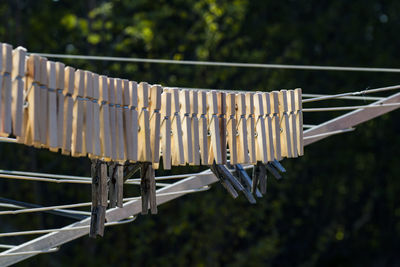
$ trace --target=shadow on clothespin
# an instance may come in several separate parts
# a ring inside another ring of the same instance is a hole
[[[109,179],[108,183],[109,187],[109,207],[111,208],[118,207],[122,208],[123,206],[123,188],[124,176],[123,178],[124,165],[120,163],[111,161],[109,164]]]
[[[157,214],[156,191],[155,176],[155,172],[152,166],[152,163],[148,162],[142,162],[140,167],[141,171],[141,190],[142,210],[141,214],[148,214],[149,204],[150,208],[151,214]]]
[[[98,236],[103,236],[104,232],[105,214],[107,206],[107,164],[102,161],[97,159],[93,159],[91,167],[92,187],[92,202],[91,219],[89,237],[95,238]]]

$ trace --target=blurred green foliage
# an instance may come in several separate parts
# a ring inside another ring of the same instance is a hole
[[[135,223],[107,229],[104,238],[96,240],[85,237],[64,245],[58,253],[40,255],[23,262],[22,266],[184,266],[399,266],[400,206],[399,156],[400,142],[398,117],[400,113],[396,111],[362,125],[355,132],[332,137],[306,148],[303,158],[282,161],[287,170],[284,181],[268,180],[268,194],[255,205],[248,204],[243,196],[234,201],[217,183],[210,191],[188,196],[161,206],[157,216],[140,216]],[[304,0],[260,1],[238,0],[186,0],[130,1],[126,0],[100,1],[9,0],[0,2],[0,41],[23,46],[32,52],[41,52],[130,57],[265,63],[399,67],[400,48],[400,2],[395,0],[331,1]],[[67,64],[111,76],[172,86],[258,90],[267,90],[302,87],[305,93],[336,93],[397,84],[399,74],[275,70],[71,60],[64,60]],[[75,159],[19,145],[1,143],[0,148],[0,168],[80,175],[89,175],[90,164],[88,159]],[[4,180],[0,181],[0,196],[46,205],[90,201],[90,187],[85,185],[63,185]],[[1,232],[62,226],[73,221],[49,215],[30,215],[2,216],[0,223]],[[305,123],[319,123],[340,113],[305,115]],[[0,242],[18,244],[26,241],[25,237],[4,239]],[[313,106],[344,105],[344,101],[327,101]],[[196,172],[199,168],[178,168],[172,172]],[[126,187],[126,197],[137,193],[137,189]]]

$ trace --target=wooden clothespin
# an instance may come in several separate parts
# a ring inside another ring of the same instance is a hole
[[[248,147],[249,153],[249,163],[254,164],[256,164],[257,159],[256,158],[256,153],[255,132],[255,127],[254,106],[254,93],[247,93],[245,94],[246,104],[247,128]]]
[[[153,167],[152,169],[152,164],[149,162],[144,162],[142,163],[141,164],[141,190],[142,210],[142,214],[146,214],[149,212],[148,211],[150,205],[151,214],[157,214],[156,189],[155,178],[154,180],[155,174]]]
[[[11,76],[12,68],[12,46],[8,44],[2,44],[1,50],[2,56],[2,74],[3,78],[2,83],[2,95],[1,120],[1,124],[0,135],[5,137],[9,136],[12,132],[12,80]]]
[[[230,172],[227,170],[226,169],[227,173],[225,171],[225,166],[220,164],[216,164],[215,160],[210,166],[210,169],[219,180],[220,182],[227,191],[233,198],[237,198],[238,196],[238,194],[231,182],[231,177],[232,179]]]
[[[235,164],[234,167],[236,175],[243,186],[248,193],[246,195],[250,203],[254,204],[256,201],[253,196],[253,199],[252,196],[252,181],[251,179],[244,168],[243,168],[241,164]],[[256,188],[255,195],[256,196],[261,199],[262,195],[258,188]]]
[[[227,124],[226,123],[228,144],[230,153],[230,164],[234,165],[239,163],[238,161],[237,140],[237,132],[236,111],[236,96],[234,93],[230,93],[226,95]]]
[[[208,164],[210,165],[214,163],[214,159],[216,164],[224,164],[222,156],[221,147],[221,141],[220,128],[218,114],[219,111],[218,106],[218,96],[216,91],[212,91],[207,93],[208,100],[209,104],[208,111],[208,120],[209,120],[208,124],[209,134],[210,132],[209,138],[208,145],[209,143]]]
[[[130,161],[131,163],[133,160],[133,140],[132,135],[133,137],[132,115],[131,109],[130,86],[130,82],[127,80],[122,80],[122,97],[123,119],[123,126],[125,149],[125,153],[126,159]]]
[[[199,120],[199,144],[200,148],[201,162],[204,166],[208,164],[208,149],[209,145],[208,140],[208,133],[207,112],[207,93],[204,91],[200,91],[198,92],[199,96],[199,111],[200,115]]]
[[[60,62],[56,62],[56,78],[57,108],[57,140],[58,144],[57,147],[62,149],[63,148],[64,128],[64,107],[65,97],[63,93],[64,89],[65,75],[65,66],[64,64]]]
[[[289,158],[293,157],[292,150],[291,138],[290,133],[290,125],[288,113],[288,94],[287,90],[281,90],[279,93],[279,113],[281,132],[281,154],[283,157],[287,157]]]
[[[80,70],[76,70],[74,75],[75,79],[75,86],[73,95],[74,99],[73,116],[72,130],[71,143],[71,155],[75,157],[83,156],[83,123],[84,101],[83,97],[84,91],[84,85],[85,75],[84,71]]]
[[[89,236],[93,238],[99,236],[103,236],[104,232],[105,215],[106,211],[107,203],[107,164],[97,159],[93,159],[91,168],[92,184],[92,200],[91,219]]]
[[[199,125],[198,112],[199,102],[199,98],[198,91],[194,90],[190,90],[189,94],[190,96],[191,118],[191,125],[192,141],[193,149],[192,147],[193,158],[191,164],[192,165],[200,165],[200,154]]]
[[[108,78],[108,93],[109,111],[110,117],[109,121],[110,125],[110,130],[111,150],[111,156],[112,160],[116,160],[118,159],[117,152],[117,143],[116,138],[117,140],[116,133],[117,135],[116,129],[117,125],[116,118],[115,97],[115,79],[113,78]]]
[[[123,191],[124,175],[123,170],[124,172],[124,165],[118,162],[114,161],[110,162],[109,163],[109,179],[108,183],[109,187],[109,207],[111,208],[118,207],[122,208],[123,206]]]
[[[180,114],[179,89],[173,88],[171,89],[165,89],[166,91],[171,93],[172,104],[172,108],[171,131],[171,144],[172,164],[173,166],[184,165],[185,163],[183,143],[182,134],[182,126]]]
[[[270,162],[274,160],[275,158],[274,147],[273,132],[271,116],[271,108],[270,97],[270,93],[263,93],[263,101],[265,117],[264,119],[265,121],[266,133],[267,151],[268,161]]]
[[[149,85],[145,82],[141,82],[138,86],[138,101],[139,123],[139,127],[138,140],[141,140],[138,143],[138,161],[143,162],[152,162],[150,131],[150,120],[148,106],[149,108]]]
[[[221,155],[223,164],[227,164],[227,137],[226,116],[226,93],[224,92],[219,92],[218,94],[217,92],[218,100],[218,116],[220,133],[220,137]]]
[[[282,160],[281,152],[280,125],[279,114],[279,93],[278,91],[274,91],[270,93],[271,115],[270,113],[271,120],[273,139],[274,153],[275,157],[273,157],[277,160]]]
[[[57,122],[57,101],[56,82],[57,78],[56,71],[56,63],[52,61],[47,61],[47,75],[48,81],[47,83],[48,87],[47,100],[47,127],[46,125],[47,133],[46,144],[52,152],[56,152],[58,149],[58,131],[57,127],[58,123]]]
[[[190,99],[189,90],[181,90],[180,93],[180,102],[181,110],[180,108],[182,127],[182,131],[183,143],[184,151],[185,163],[189,163],[189,164],[193,162],[193,144],[192,140],[191,123],[191,118],[190,113],[191,109],[190,104]]]
[[[138,133],[139,129],[138,114],[138,109],[137,111],[138,103],[138,89],[137,82],[133,81],[130,81],[129,84],[130,106],[132,125],[132,131],[131,129],[132,134],[130,138],[132,143],[132,157],[131,162],[136,162],[138,159]]]
[[[302,102],[302,91],[300,88],[296,88],[294,92],[295,92],[295,115],[296,119],[297,139],[297,154],[300,156],[304,155],[303,134],[303,123]]]
[[[48,147],[47,145],[48,127],[48,92],[49,94],[48,87],[48,82],[47,63],[47,59],[43,57],[41,57],[40,62],[40,81],[39,79],[40,87],[40,120],[39,124],[41,144],[42,147]]]
[[[236,111],[237,129],[236,141],[237,145],[237,157],[238,163],[244,164],[249,163],[248,142],[247,126],[246,117],[246,101],[245,94],[241,93],[240,93],[236,95],[237,113]]]
[[[94,158],[98,158],[102,156],[101,151],[100,130],[100,105],[99,101],[100,97],[99,78],[99,75],[93,73],[92,78],[93,80],[92,85],[93,83],[93,96],[91,100],[92,104],[93,112],[93,125],[92,136],[93,140],[92,141],[93,145],[91,157]]]
[[[167,170],[171,169],[171,112],[172,96],[170,92],[164,90],[161,96],[161,120],[162,118],[161,125],[161,149],[163,160],[163,169]]]
[[[263,94],[261,93],[256,93],[254,96],[255,111],[256,129],[256,134],[257,132],[256,139],[257,144],[256,147],[256,155],[257,161],[261,161],[263,163],[268,163],[267,146],[264,116],[263,98]]]
[[[83,126],[83,143],[82,150],[83,150],[82,154],[84,155],[89,154],[93,154],[93,104],[91,100],[93,99],[93,73],[89,71],[84,71],[84,96],[83,94],[84,99],[83,103],[84,103]]]
[[[266,163],[265,167],[275,178],[279,180],[280,179],[283,177],[281,176],[278,169],[275,164],[272,163],[274,162],[271,162],[267,164]]]
[[[149,102],[149,110],[151,114],[150,117],[150,134],[151,152],[152,158],[151,162],[158,165],[160,157],[160,128],[161,116],[160,112],[161,108],[161,94],[163,90],[160,85],[154,85],[150,87]],[[155,167],[153,164],[153,168]]]
[[[261,194],[265,194],[267,189],[267,174],[265,164],[259,161],[258,161],[256,165],[253,168],[253,173],[252,188],[252,192],[254,193],[256,192],[258,185],[260,188]]]
[[[13,81],[12,86],[12,107],[13,129],[13,134],[18,138],[23,138],[23,109],[24,89],[25,85],[26,59],[26,49],[22,47],[18,47],[12,51],[12,59],[13,63],[11,76]]]
[[[24,106],[28,109],[24,112],[25,132],[25,138],[24,143],[28,145],[40,146],[40,133],[39,129],[40,111],[40,90],[39,86],[40,74],[40,57],[36,55],[29,55],[27,62],[27,86],[25,92],[25,101]]]
[[[291,139],[291,145],[292,157],[297,157],[297,132],[296,125],[295,104],[295,97],[294,90],[289,90],[287,91],[288,105],[289,126],[290,137]]]
[[[110,123],[109,100],[108,77],[101,75],[99,78],[99,89],[100,93],[99,97],[100,109],[100,136],[101,152],[101,156],[107,161],[111,160],[112,156],[111,142],[110,127],[111,129]]]
[[[75,69],[71,67],[65,67],[64,71],[65,73],[64,88],[63,92],[64,98],[64,119],[62,144],[62,153],[67,155],[71,153],[72,145],[73,122],[74,102],[74,98],[72,97],[74,93],[75,83]]]
[[[115,79],[116,81],[115,92],[115,99],[116,121],[116,138],[117,154],[117,158],[120,163],[124,162],[125,160],[125,153],[124,132],[123,122],[122,93],[122,80],[120,79]]]

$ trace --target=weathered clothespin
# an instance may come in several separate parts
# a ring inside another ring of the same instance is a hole
[[[12,59],[13,63],[12,68],[12,103],[13,133],[21,142],[23,139],[23,104],[24,94],[25,78],[26,64],[25,66],[26,58],[26,49],[22,47],[18,47],[12,51]]]
[[[275,160],[271,162],[272,166],[280,172],[283,173],[287,172],[286,171],[286,170],[279,161]]]
[[[265,121],[266,133],[267,151],[268,161],[270,162],[274,160],[275,158],[274,148],[273,133],[272,123],[270,115],[271,115],[271,111],[270,94],[268,93],[263,93],[263,101],[265,117],[264,119]]]
[[[192,151],[193,155],[193,159],[191,165],[200,165],[200,146],[199,133],[200,135],[199,128],[198,110],[199,104],[199,98],[198,91],[194,90],[191,90],[189,94],[190,94],[191,119],[191,125],[192,141],[193,147]]]
[[[209,148],[208,139],[208,134],[207,113],[207,93],[204,91],[200,91],[198,92],[199,96],[199,111],[200,115],[199,122],[199,144],[200,148],[201,162],[204,166],[208,164],[208,146]]]
[[[76,70],[74,75],[75,81],[75,86],[73,95],[74,99],[73,116],[72,130],[71,143],[71,155],[75,157],[83,156],[83,123],[84,101],[83,97],[84,91],[84,85],[85,75],[84,71],[80,70]]]
[[[57,117],[57,147],[62,149],[63,147],[64,124],[64,107],[65,97],[63,93],[64,89],[65,75],[65,66],[64,64],[60,62],[56,62],[56,81],[57,109],[57,113],[56,111]]]
[[[99,80],[99,76],[98,74],[94,74],[92,75],[93,83],[92,81],[93,87],[93,96],[91,100],[92,104],[93,112],[93,122],[92,139],[93,137],[92,143],[93,145],[91,157],[97,158],[101,157],[101,152],[100,131],[100,105],[99,101],[100,97]]]
[[[156,190],[155,177],[155,173],[151,162],[144,162],[142,163],[141,164],[141,190],[142,210],[141,214],[147,214],[148,212],[149,207],[150,205],[151,214],[157,214]]]
[[[220,134],[220,135],[221,156],[223,164],[227,164],[227,136],[226,119],[225,114],[226,116],[226,93],[224,92],[219,92],[218,94],[217,92],[218,100],[218,115]]]
[[[126,157],[127,160],[132,162],[133,160],[133,140],[132,136],[133,136],[132,116],[131,107],[130,88],[130,84],[128,80],[122,80],[122,98],[123,120],[123,126],[125,149],[124,153]]]
[[[255,193],[258,186],[260,187],[261,194],[265,194],[267,189],[267,176],[265,164],[259,161],[258,161],[256,165],[253,168],[253,173],[252,188],[252,192]]]
[[[152,162],[150,131],[150,120],[148,106],[149,108],[149,85],[145,82],[141,82],[138,86],[138,100],[139,122],[139,127],[138,140],[141,140],[138,143],[138,162]]]
[[[234,165],[235,172],[241,183],[245,189],[246,191],[250,192],[251,195],[252,193],[252,181],[251,179],[241,164],[238,164]],[[263,197],[262,196],[262,195],[258,188],[256,188],[255,195],[259,198]],[[248,198],[251,204],[256,203],[256,201],[253,197],[254,201],[254,203],[252,199],[248,197]]]
[[[12,80],[11,76],[12,68],[12,46],[8,44],[1,44],[2,62],[2,91],[1,89],[2,96],[2,100],[1,115],[0,117],[1,121],[0,126],[1,126],[0,131],[0,135],[6,137],[12,133]]]
[[[288,113],[287,90],[281,90],[279,93],[279,114],[281,131],[280,136],[281,134],[280,142],[281,140],[281,153],[282,157],[286,157],[291,158],[292,156],[290,130],[290,125]]]
[[[125,148],[124,137],[123,118],[122,97],[122,80],[120,79],[115,79],[116,83],[115,90],[115,100],[116,122],[116,138],[117,154],[117,158],[119,162],[123,162],[125,159]]]
[[[226,125],[227,129],[227,135],[228,143],[230,154],[230,164],[234,165],[238,163],[237,139],[237,137],[236,139],[237,133],[236,112],[236,95],[233,93],[229,93],[225,96],[227,97],[226,101],[227,117],[227,121]]]
[[[108,179],[109,197],[109,206],[110,208],[119,207],[123,207],[123,188],[124,178],[123,176],[124,166],[115,161],[111,161],[108,165],[109,181]]]
[[[245,94],[246,104],[247,128],[248,147],[249,153],[249,163],[254,164],[256,164],[257,159],[256,158],[256,153],[255,132],[255,127],[254,106],[254,93],[247,93]]]
[[[209,150],[208,161],[209,165],[213,164],[214,160],[216,164],[223,164],[222,154],[221,149],[221,141],[220,128],[218,114],[219,111],[218,106],[218,96],[216,91],[212,91],[207,93],[208,100],[209,104],[208,113],[209,113],[208,118],[209,139],[208,144],[209,142],[209,147],[208,152]]]
[[[71,153],[72,144],[73,122],[74,100],[73,96],[74,92],[75,78],[75,69],[71,67],[65,67],[64,71],[65,73],[64,88],[63,92],[64,98],[64,124],[63,128],[62,149],[62,153],[67,155]]]
[[[40,119],[39,124],[41,144],[42,147],[47,147],[48,125],[48,93],[49,95],[48,86],[47,59],[41,56],[40,61],[40,81],[39,79],[40,87]]]
[[[269,163],[265,165],[265,166],[268,171],[277,179],[278,179],[278,180],[282,178],[282,177],[279,172],[278,170],[272,162]]]
[[[172,96],[170,92],[164,90],[161,96],[161,103],[162,101],[161,110],[161,120],[162,118],[161,127],[161,149],[163,160],[163,169],[167,170],[171,169],[171,108]]]
[[[233,198],[237,198],[238,196],[238,194],[231,182],[231,177],[224,172],[224,165],[218,164],[217,165],[215,161],[210,165],[210,169],[219,180],[223,186]],[[230,174],[231,173],[227,170],[228,173]]]
[[[99,236],[103,236],[104,232],[105,216],[107,204],[108,195],[107,194],[107,164],[97,159],[93,159],[91,168],[92,184],[92,200],[91,219],[89,236],[93,238]]]
[[[180,93],[180,103],[181,107],[180,111],[181,115],[182,129],[183,144],[184,150],[185,163],[192,163],[193,159],[193,146],[192,139],[191,122],[190,109],[191,111],[190,102],[190,98],[189,91],[187,90],[181,90]]]
[[[56,63],[52,61],[47,61],[47,79],[48,79],[47,83],[48,87],[47,100],[47,127],[46,125],[47,132],[47,136],[45,144],[49,147],[50,151],[56,152],[58,149],[58,132],[57,125],[58,127],[57,116],[57,97],[56,86],[57,84]]]
[[[117,160],[117,155],[116,130],[117,125],[116,120],[115,96],[115,79],[113,78],[108,78],[108,95],[109,111],[110,117],[109,121],[110,125],[110,130],[111,150],[111,156],[112,160]]]
[[[237,94],[236,93],[236,98],[237,110],[236,115],[237,125],[236,129],[237,133],[236,135],[237,151],[237,157],[238,163],[242,163],[244,164],[249,163],[248,142],[247,131],[246,108],[246,101],[245,94],[241,93]]]
[[[291,143],[292,158],[293,157],[297,157],[297,132],[296,125],[295,104],[295,97],[294,90],[288,90],[287,92],[288,106],[289,128]]]
[[[300,88],[296,89],[295,90],[295,115],[296,119],[297,137],[297,153],[300,157],[304,154],[303,135],[303,122],[302,103],[302,91]]]
[[[184,152],[182,134],[182,126],[180,114],[179,89],[174,88],[170,89],[165,89],[171,93],[172,102],[172,114],[173,112],[171,123],[171,134],[172,132],[171,139],[172,166],[182,165],[186,164],[185,163]]]
[[[91,100],[93,99],[93,73],[89,71],[84,71],[84,96],[83,94],[84,99],[83,103],[84,103],[83,127],[83,134],[84,138],[83,139],[82,154],[84,155],[89,154],[93,154],[93,104]]]
[[[138,159],[138,133],[139,129],[138,114],[138,109],[137,111],[138,103],[138,89],[137,82],[133,81],[130,81],[129,84],[130,106],[131,117],[132,123],[131,121],[132,128],[131,130],[132,134],[130,138],[132,143],[132,158],[129,160],[132,162],[136,162]]]
[[[277,160],[282,160],[281,151],[280,129],[279,110],[279,93],[278,91],[274,91],[270,93],[271,115],[270,113],[271,120],[273,139],[274,153],[275,157],[273,157]]]
[[[29,55],[27,62],[27,86],[25,92],[25,100],[24,105],[27,110],[24,112],[25,132],[25,139],[24,143],[28,145],[40,146],[40,132],[39,128],[40,112],[40,90],[39,86],[40,74],[40,57],[36,55]]]
[[[261,161],[263,163],[268,163],[267,146],[264,116],[263,98],[263,94],[261,93],[256,93],[254,96],[255,111],[256,129],[256,143],[257,141],[256,150],[256,155],[257,161]]]
[[[101,75],[99,78],[99,87],[100,95],[99,99],[100,107],[100,136],[101,152],[101,156],[105,158],[108,162],[112,158],[111,139],[110,129],[111,129],[110,123],[109,100],[108,77]]]
[[[161,116],[160,112],[161,108],[161,94],[163,90],[160,85],[154,85],[150,87],[149,102],[149,109],[151,113],[150,118],[150,134],[151,152],[152,158],[151,162],[158,165],[160,157],[160,136]],[[153,168],[155,167],[153,164]]]

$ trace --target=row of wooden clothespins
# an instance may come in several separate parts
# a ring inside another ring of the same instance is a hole
[[[174,88],[164,88],[160,85],[150,85],[144,81],[139,83],[122,79],[108,77],[87,71],[66,67],[63,63],[49,61],[45,58],[35,55],[26,56],[26,50],[21,47],[14,49],[9,44],[1,44],[0,64],[1,80],[1,135],[6,136],[12,134],[17,137],[18,142],[55,151],[61,150],[63,154],[103,159],[107,161],[151,162],[157,169],[162,155],[164,170],[177,165],[211,165],[214,161],[218,164],[226,164],[229,147],[229,160],[231,164],[254,164],[258,161],[265,163],[288,157],[296,157],[303,154],[301,89],[267,92],[229,93],[222,91],[182,90]]]

